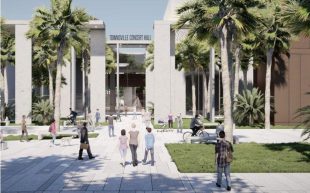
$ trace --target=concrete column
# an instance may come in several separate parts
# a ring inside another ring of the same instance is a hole
[[[104,120],[105,114],[105,109],[106,105],[105,101],[106,93],[106,88],[105,82],[106,77],[105,50],[105,30],[103,29],[91,29],[90,32],[90,102],[91,112],[93,116],[97,108],[98,108],[102,118],[102,120]]]
[[[73,47],[71,47],[71,106],[72,110],[76,110],[76,55],[75,51]]]
[[[71,106],[71,63],[65,61],[65,65],[62,68],[62,76],[65,78],[66,84],[62,84],[61,91],[60,112],[61,117],[67,117],[70,113],[69,109]]]
[[[175,68],[175,41],[174,32],[171,31],[171,22],[165,21],[155,21],[154,28],[154,74],[155,78],[154,79],[155,82],[154,87],[155,91],[154,104],[155,112],[154,110],[155,118],[156,123],[160,119],[167,119],[167,117],[170,112],[174,114],[179,113],[185,114],[185,84],[184,75],[180,74]]]
[[[32,47],[31,40],[27,39],[25,35],[29,28],[29,24],[19,24],[15,26],[15,75],[16,73],[15,80],[15,122],[20,124],[23,115],[27,115],[27,123],[31,123],[31,119],[32,101]]]
[[[131,87],[124,87],[124,102],[127,107],[133,106],[132,105],[134,99],[133,96],[133,88]]]

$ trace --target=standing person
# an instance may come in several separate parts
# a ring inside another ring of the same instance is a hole
[[[125,168],[126,162],[126,157],[128,146],[128,137],[126,135],[126,131],[127,130],[123,129],[121,131],[121,136],[119,138],[119,148],[121,157],[123,162],[122,164]]]
[[[137,166],[138,164],[137,155],[138,139],[139,132],[140,131],[136,130],[136,125],[137,124],[133,123],[132,122],[131,129],[129,132],[130,139],[129,140],[129,146],[131,151],[132,157],[132,162],[133,166]]]
[[[145,164],[147,159],[148,151],[150,151],[151,155],[151,165],[154,166],[154,148],[155,138],[153,134],[152,132],[151,134],[152,129],[149,127],[148,127],[145,129],[149,132],[145,135],[145,143],[146,147],[145,148],[145,152],[144,159],[141,161]]]
[[[172,129],[173,127],[173,116],[171,112],[170,112],[168,116],[168,125],[169,129]]]
[[[182,132],[183,122],[181,113],[180,112],[177,116],[176,120],[178,129],[177,128],[177,132],[183,133]]]
[[[73,111],[72,108],[69,108],[70,112],[69,118],[71,122],[71,124],[76,125],[76,122],[77,112]]]
[[[98,108],[95,114],[96,124],[97,127],[99,123],[100,118],[101,120],[101,116]]]
[[[88,130],[86,126],[88,125],[86,124],[88,123],[84,122],[80,132],[81,132],[80,139],[80,143],[83,144],[88,144],[87,151],[89,158],[89,159],[93,159],[95,158],[92,154],[90,148],[88,137]],[[80,146],[79,155],[78,160],[83,160],[82,156],[83,150],[82,146]]]
[[[114,135],[114,118],[112,114],[111,113],[109,117],[108,115],[108,123],[109,133],[109,137],[113,137]]]
[[[49,131],[51,134],[52,137],[51,146],[52,144],[55,145],[56,139],[56,128],[55,121],[54,117],[51,121],[51,123],[49,127]]]
[[[217,180],[216,185],[217,187],[221,187],[222,177],[223,169],[226,177],[227,190],[230,191],[231,189],[230,167],[230,164],[232,160],[232,155],[233,149],[232,145],[229,141],[225,140],[225,133],[224,131],[220,131],[219,134],[220,138],[217,143],[215,147],[215,163],[217,167]]]
[[[28,143],[28,140],[29,142],[28,135],[26,124],[26,116],[24,115],[23,114],[21,124],[22,134],[20,140],[22,143],[23,141],[24,135],[26,135],[26,139]]]
[[[199,119],[199,115],[196,114],[194,118],[192,118],[190,125],[190,129],[192,129],[193,133],[192,132],[192,136],[195,136],[199,129],[203,127],[203,125]]]

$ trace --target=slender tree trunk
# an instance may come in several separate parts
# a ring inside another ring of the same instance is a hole
[[[247,69],[244,69],[242,70],[243,74],[243,85],[245,91],[248,87],[247,82]]]
[[[195,81],[195,76],[194,72],[191,72],[191,80],[192,96],[192,111],[193,117],[196,113],[196,96]]]
[[[61,77],[62,69],[63,55],[63,51],[65,43],[62,40],[57,50],[57,56],[56,73],[56,78],[55,95],[55,104],[54,116],[56,123],[56,128],[59,132],[60,130],[60,110],[61,92]]]
[[[53,108],[54,106],[54,91],[53,86],[54,82],[53,84],[52,68],[51,66],[48,66],[49,82],[49,98],[50,104]]]
[[[8,82],[7,78],[8,80],[7,71],[7,67],[5,64],[4,70],[4,74],[3,78],[4,84],[3,90],[4,88],[4,101],[7,106],[9,102],[8,97]]]
[[[234,83],[234,96],[233,94],[234,99],[234,101],[237,95],[238,93],[239,95],[239,79],[240,63],[240,59],[239,57],[240,49],[238,46],[235,51],[235,68]]]
[[[274,49],[272,48],[270,49],[268,49],[266,55],[267,53],[267,65],[266,69],[265,92],[265,129],[270,129],[270,94],[271,76],[272,61],[272,57]]]
[[[6,118],[4,117],[5,109],[4,94],[4,68],[1,68],[0,81],[0,85],[1,85],[0,89],[1,105],[1,120],[3,120]]]
[[[203,94],[204,98],[204,102],[203,105],[204,103],[203,114],[205,118],[207,116],[207,112],[209,112],[209,103],[208,92],[209,94],[208,89],[208,82],[206,72],[207,71],[203,70],[203,87],[204,93],[203,91],[204,96]]]
[[[230,61],[229,56],[230,49],[229,48],[229,43],[230,45],[232,39],[228,38],[228,31],[226,27],[227,26],[224,26],[221,31],[220,43],[221,45],[221,52],[222,72],[223,96],[224,114],[224,126],[226,134],[226,139],[231,142],[233,142],[233,130],[232,109],[232,103],[231,80],[231,76],[230,72],[231,66],[232,64],[228,62]]]

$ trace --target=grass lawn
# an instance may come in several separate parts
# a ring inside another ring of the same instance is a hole
[[[243,144],[234,145],[234,160],[231,168],[233,173],[289,173],[302,172],[300,173],[310,172],[310,144],[302,143],[272,144],[243,143]],[[215,172],[214,156],[214,144],[165,144],[168,150],[179,171],[185,173],[211,173]]]
[[[4,136],[4,141],[13,141],[20,140],[21,135],[9,135],[5,137]],[[63,134],[59,134],[61,135],[57,135],[56,139],[60,139],[64,137],[69,137],[73,135]],[[88,136],[90,138],[95,138],[100,134],[96,133],[89,133]],[[28,135],[30,141],[31,140],[37,140],[38,138],[38,136],[36,135]],[[48,140],[52,139],[52,136],[50,135],[45,135],[41,138],[44,140]]]

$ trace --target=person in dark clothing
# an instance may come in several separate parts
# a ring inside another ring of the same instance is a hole
[[[88,131],[86,125],[87,127],[87,123],[85,122],[84,122],[80,132],[81,133],[80,136],[80,143],[83,143],[88,144],[87,152],[89,157],[89,159],[91,159],[95,158],[92,154],[90,148],[88,137]],[[80,146],[78,161],[79,160],[83,160],[82,156],[83,150]]]
[[[193,136],[195,136],[199,129],[203,127],[203,125],[199,119],[199,115],[195,115],[195,116],[196,117],[192,118],[190,126],[190,130],[191,128],[193,132],[192,135]]]
[[[70,113],[69,118],[71,122],[71,124],[76,125],[76,122],[77,112],[73,111],[70,107],[69,110],[70,108]]]

